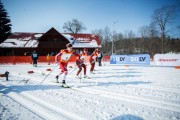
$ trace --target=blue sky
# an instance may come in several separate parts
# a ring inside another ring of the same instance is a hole
[[[123,33],[126,31],[132,30],[136,34],[137,34],[139,27],[150,24],[151,20],[151,16],[153,15],[154,10],[161,7],[165,5],[175,5],[180,4],[180,0],[1,0],[10,17],[12,26],[12,32],[45,32],[51,28],[52,26],[61,32],[63,32],[62,27],[64,23],[75,18],[82,22],[88,29],[83,33],[90,33],[94,30],[101,29],[108,27],[112,30]],[[180,13],[178,13],[177,18],[173,21],[175,26],[180,24]],[[117,21],[114,27],[113,26],[113,21]]]

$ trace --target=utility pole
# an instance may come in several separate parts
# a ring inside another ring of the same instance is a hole
[[[115,29],[114,31],[115,27],[115,23],[118,21],[114,21],[113,24],[113,30],[112,43],[112,56],[114,53],[113,51],[114,47],[114,35]]]

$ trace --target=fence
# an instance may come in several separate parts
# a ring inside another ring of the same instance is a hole
[[[32,61],[31,56],[0,56],[0,64],[14,64],[23,63],[27,63],[32,64]],[[47,62],[54,63],[55,61],[55,56],[51,56],[50,60],[49,62],[46,58],[48,57],[46,56],[39,56],[38,63],[41,62],[39,63],[44,63],[42,62],[47,63],[45,62],[49,63]],[[75,56],[71,56],[69,60],[69,62],[75,62],[76,58]],[[108,61],[110,60],[110,56],[104,56],[103,59],[103,61]],[[89,56],[85,57],[85,62],[88,62],[89,60]]]

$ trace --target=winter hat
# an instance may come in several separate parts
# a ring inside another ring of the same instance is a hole
[[[69,43],[65,46],[68,48],[73,47],[71,43]]]

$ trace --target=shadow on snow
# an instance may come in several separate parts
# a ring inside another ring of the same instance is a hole
[[[143,119],[137,116],[128,114],[126,114],[124,115],[118,116],[114,118],[110,119],[113,120],[143,120]]]

